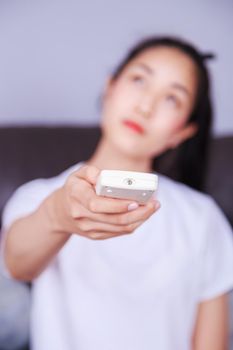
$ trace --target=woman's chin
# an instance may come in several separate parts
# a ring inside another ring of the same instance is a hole
[[[114,140],[114,145],[118,150],[120,153],[133,158],[138,157],[144,157],[148,156],[147,153],[147,151],[143,152],[144,147],[142,147],[142,143],[137,140],[129,138],[118,138]]]

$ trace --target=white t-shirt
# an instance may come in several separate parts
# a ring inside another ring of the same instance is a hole
[[[230,290],[233,286],[233,245],[231,228],[220,210],[211,198],[160,175],[158,197],[162,207],[132,234],[106,240],[95,241],[73,234],[54,260],[33,283],[32,291],[33,295],[31,335],[33,350],[145,350],[187,350],[191,348],[191,339],[198,305],[201,301],[213,298]],[[17,190],[5,209],[3,217],[3,224],[6,228],[17,218],[32,212],[46,196],[64,183],[68,174],[76,169],[77,165],[58,176],[47,180],[35,180]]]

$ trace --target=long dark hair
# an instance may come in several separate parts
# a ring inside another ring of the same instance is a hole
[[[214,57],[213,54],[204,54],[200,52],[192,45],[182,39],[171,37],[150,37],[140,42],[130,50],[128,54],[112,74],[112,80],[116,80],[124,69],[134,58],[147,49],[158,47],[169,47],[178,49],[189,56],[197,66],[198,78],[198,90],[195,105],[188,121],[194,122],[198,127],[197,133],[174,150],[170,150],[155,159],[153,163],[153,169],[158,172],[162,173],[176,180],[184,183],[198,190],[203,190],[207,160],[208,146],[209,144],[212,120],[212,108],[210,96],[210,83],[208,71],[205,64],[206,60]]]

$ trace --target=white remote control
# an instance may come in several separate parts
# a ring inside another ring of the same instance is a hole
[[[150,173],[128,171],[114,170],[102,170],[98,178],[96,186],[96,194],[108,197],[133,200],[136,201],[140,204],[144,204],[150,199],[157,189],[158,185],[158,175]]]

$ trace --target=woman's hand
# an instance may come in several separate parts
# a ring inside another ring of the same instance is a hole
[[[54,222],[58,222],[54,230],[69,233],[76,233],[91,239],[106,239],[125,234],[131,233],[155,212],[160,206],[159,202],[153,200],[149,201],[146,205],[140,206],[136,203],[129,200],[107,198],[96,195],[94,186],[95,186],[100,170],[93,166],[86,165],[70,175],[67,180],[64,186],[55,193],[54,208]]]

